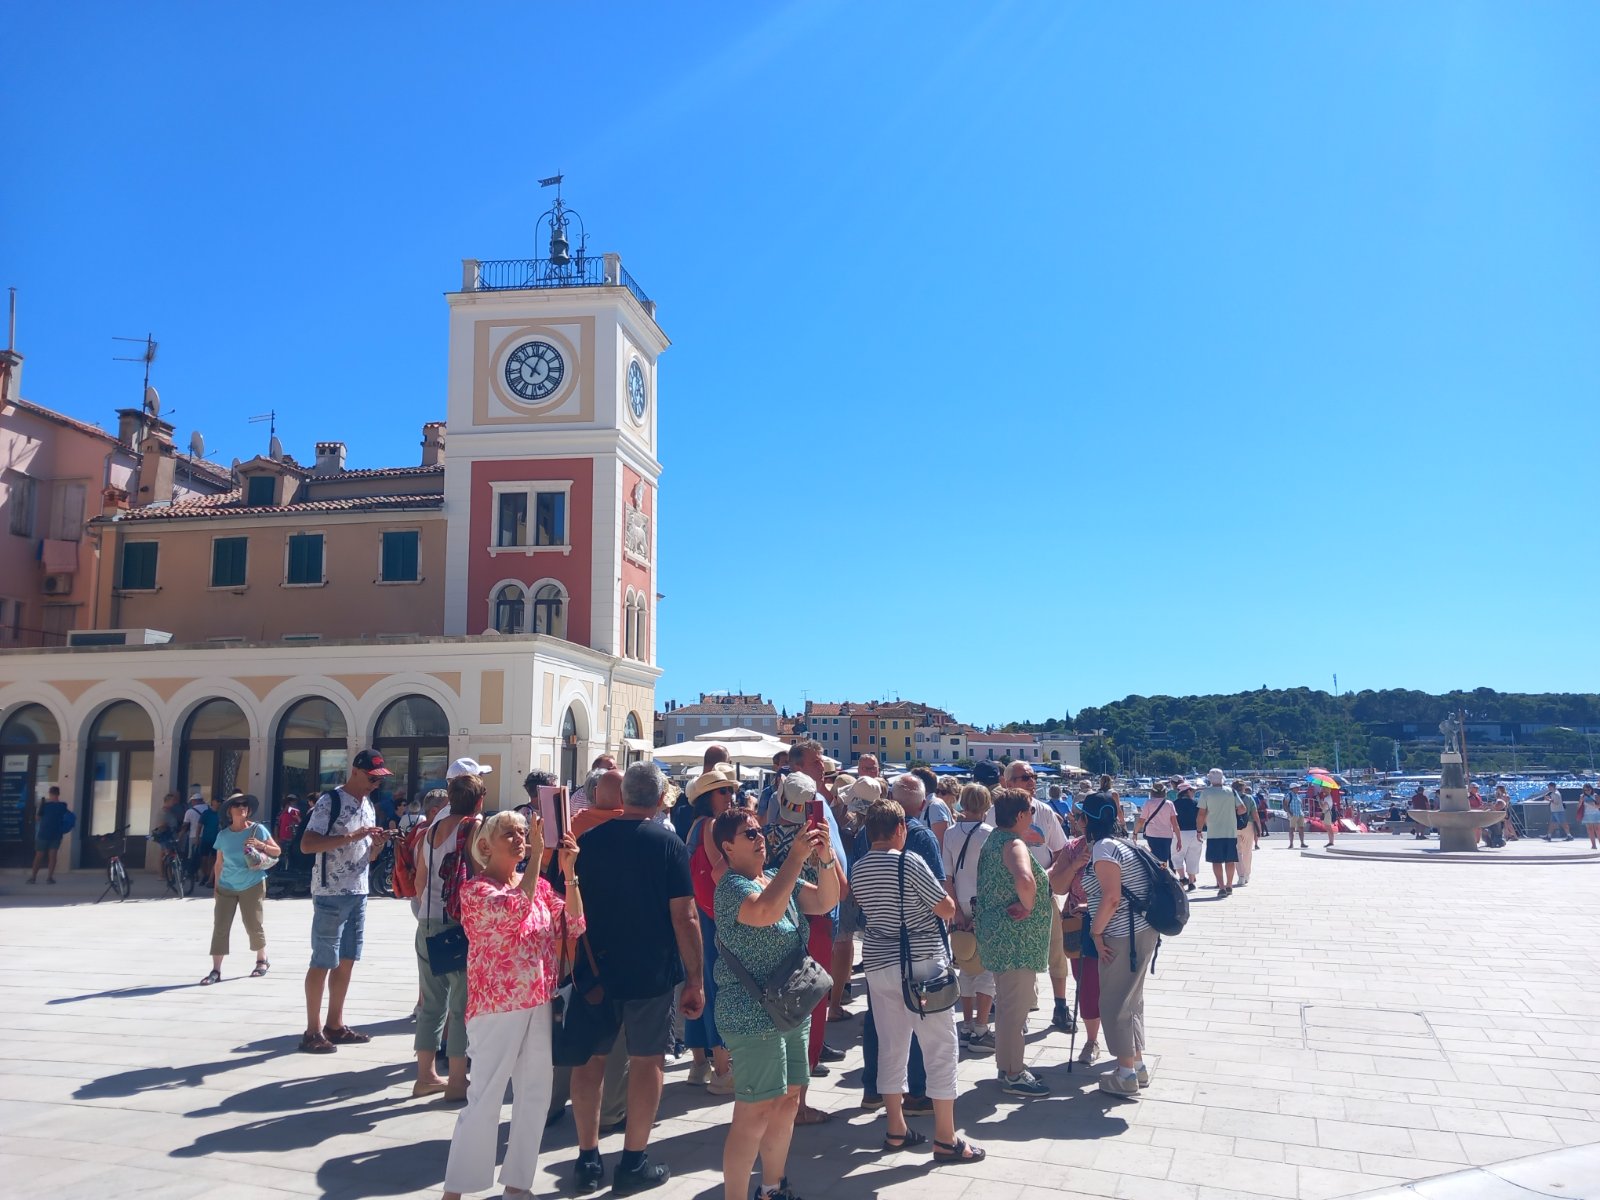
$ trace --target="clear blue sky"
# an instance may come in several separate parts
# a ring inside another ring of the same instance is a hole
[[[1129,694],[1307,686],[1594,690],[1600,683],[1595,457],[1600,429],[1600,7],[1592,4],[848,4],[28,5],[8,13],[0,284],[20,287],[27,395],[90,420],[138,398],[137,368],[111,362],[113,334],[158,336],[157,382],[182,434],[199,427],[221,461],[265,446],[247,417],[277,407],[285,446],[305,460],[317,438],[347,439],[353,466],[414,461],[421,421],[443,415],[447,292],[463,258],[533,255],[540,177],[562,169],[595,249],[620,251],[675,343],[662,365],[663,504],[659,700],[742,686],[786,703],[899,694],[943,704],[970,721],[1040,718]]]

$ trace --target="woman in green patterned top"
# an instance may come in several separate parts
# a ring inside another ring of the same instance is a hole
[[[809,1081],[809,1022],[782,1034],[728,960],[733,957],[762,985],[798,949],[805,950],[810,928],[800,915],[827,914],[839,901],[838,875],[827,828],[806,825],[795,837],[781,868],[769,875],[765,870],[766,840],[757,816],[747,809],[732,809],[715,819],[710,835],[728,865],[713,895],[717,934],[725,949],[714,966],[718,985],[716,1028],[732,1055],[735,1104],[723,1158],[724,1189],[727,1200],[745,1200],[751,1172],[759,1150],[763,1177],[756,1200],[795,1200],[785,1173],[788,1148],[803,1086]],[[814,883],[802,878],[802,869],[814,861],[819,869]]]
[[[1031,819],[1032,797],[1022,789],[1000,789],[994,793],[995,832],[987,839],[979,858],[974,922],[981,962],[994,975],[996,987],[995,1016],[996,1062],[1005,1092],[1026,1097],[1048,1096],[1049,1088],[1025,1067],[1023,1058],[1025,1024],[1038,974],[1049,967],[1052,895],[1047,876],[1022,840]]]

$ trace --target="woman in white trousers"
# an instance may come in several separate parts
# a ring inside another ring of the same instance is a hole
[[[482,871],[459,887],[461,922],[468,937],[466,1029],[473,1069],[464,1110],[458,1116],[446,1165],[444,1200],[460,1200],[463,1193],[489,1190],[492,1184],[502,1101],[508,1081],[513,1087],[513,1111],[507,1155],[499,1176],[505,1198],[516,1200],[530,1196],[552,1087],[552,1000],[560,970],[563,931],[570,942],[585,930],[576,870],[577,842],[568,834],[559,845],[559,861],[566,883],[565,900],[535,870],[521,874],[518,863],[539,864],[545,847],[539,815],[500,811],[479,826],[471,841],[471,855]]]

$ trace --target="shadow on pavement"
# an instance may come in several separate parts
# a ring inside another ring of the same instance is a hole
[[[59,1005],[107,998],[126,999],[135,999],[180,990],[184,990],[201,986],[198,982],[120,988],[68,997],[53,998],[46,1003],[50,1005]]]

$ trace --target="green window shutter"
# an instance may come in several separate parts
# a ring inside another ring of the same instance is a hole
[[[288,584],[313,584],[323,582],[323,534],[296,534],[289,537]]]
[[[386,582],[416,582],[419,578],[419,534],[415,531],[393,531],[382,534],[382,580]]]
[[[245,586],[248,538],[244,537],[216,538],[213,543],[213,560],[211,578],[211,587],[240,587]]]
[[[153,542],[124,544],[120,587],[125,590],[153,590],[155,584],[159,544]]]

